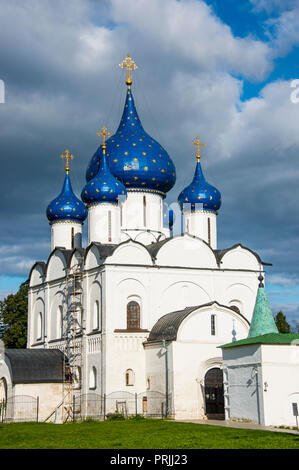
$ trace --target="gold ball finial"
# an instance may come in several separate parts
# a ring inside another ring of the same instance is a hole
[[[66,149],[65,152],[65,154],[62,154],[60,155],[62,159],[66,158],[66,165],[65,169],[67,174],[68,174],[70,169],[69,164],[69,160],[72,159],[70,160],[74,159],[74,155],[70,154],[69,150]]]
[[[127,56],[119,65],[122,69],[125,68],[127,69],[126,82],[127,86],[130,86],[132,83],[132,70],[135,71],[138,67],[130,56],[130,54],[127,54]]]
[[[200,146],[204,146],[206,145],[205,143],[201,143],[199,140],[199,136],[197,136],[196,139],[196,141],[192,141],[192,144],[197,146],[197,153],[196,157],[198,162],[200,161]]]

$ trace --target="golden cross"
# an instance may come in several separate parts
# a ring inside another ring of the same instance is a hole
[[[131,70],[133,70],[135,71],[138,67],[135,63],[133,59],[131,58],[129,54],[127,54],[127,56],[119,65],[122,69],[126,67],[127,71],[126,83],[128,86],[132,84],[132,79]]]
[[[111,135],[107,130],[107,129],[104,125],[101,130],[102,131],[97,132],[97,134],[100,138],[100,142],[102,136],[102,147],[105,154],[106,145],[105,141],[106,139],[106,137],[110,137]]]
[[[70,168],[69,167],[69,159],[74,159],[74,155],[70,154],[69,150],[65,150],[65,154],[62,154],[60,155],[62,159],[65,158],[66,160],[66,165],[65,169],[67,174],[68,174]]]
[[[207,144],[203,143],[200,143],[199,138],[197,135],[196,142],[192,141],[192,144],[197,146],[197,160],[200,161],[200,146],[204,146]]]

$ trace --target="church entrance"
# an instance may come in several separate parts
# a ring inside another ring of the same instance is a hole
[[[209,419],[225,419],[224,408],[224,398],[223,377],[223,373],[221,369],[217,367],[218,368],[213,368],[208,371],[205,376],[205,388],[204,386],[205,394],[205,402],[206,414]]]

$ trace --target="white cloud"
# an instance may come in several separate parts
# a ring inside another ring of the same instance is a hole
[[[126,44],[139,50],[152,48],[151,54],[153,58],[160,54],[167,55],[174,60],[187,60],[201,71],[216,71],[226,70],[236,74],[241,74],[252,79],[263,79],[272,67],[269,58],[269,49],[266,43],[250,38],[238,38],[234,37],[229,27],[223,23],[214,14],[211,8],[202,1],[194,0],[184,0],[179,2],[175,0],[137,0],[126,0],[111,0],[113,19],[126,30]]]

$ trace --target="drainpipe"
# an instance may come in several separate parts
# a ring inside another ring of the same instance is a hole
[[[166,398],[166,408],[165,417],[168,417],[169,413],[169,389],[168,370],[168,347],[164,338],[162,341],[162,347],[165,351],[165,384],[166,394],[165,392]]]

